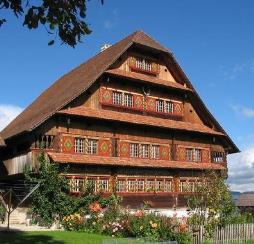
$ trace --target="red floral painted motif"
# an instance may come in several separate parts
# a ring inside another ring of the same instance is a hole
[[[152,72],[155,73],[157,73],[158,75],[159,71],[159,66],[160,68],[159,64],[155,63],[152,63],[152,67],[150,68],[152,68]]]
[[[147,100],[147,110],[150,111],[156,111],[156,99],[154,98],[148,97]]]
[[[202,149],[202,157],[201,155],[202,159],[202,162],[205,163],[209,163],[210,161],[210,154],[208,149]]]
[[[74,153],[74,138],[72,137],[65,136],[67,137],[63,137],[62,142],[62,151],[66,153]]]
[[[100,93],[101,103],[104,104],[112,104],[112,90],[106,89],[107,88],[102,88],[100,89]]]
[[[186,154],[185,156],[186,152],[184,147],[178,147],[177,150],[177,160],[180,161],[185,161],[185,160]]]
[[[134,108],[138,109],[143,110],[143,96],[134,94],[133,96],[134,100]]]
[[[99,140],[99,155],[104,156],[111,156],[111,149],[110,140]]]
[[[174,103],[174,114],[178,115],[182,115],[182,104],[178,103]]]
[[[160,158],[164,160],[169,160],[169,147],[167,146],[160,146]]]
[[[120,141],[119,143],[120,153],[119,151],[120,157],[129,157],[130,154],[129,149],[129,144],[128,142],[124,142]]]

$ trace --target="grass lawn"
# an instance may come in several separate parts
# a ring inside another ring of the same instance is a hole
[[[101,244],[103,240],[107,240],[111,238],[110,237],[101,235],[91,234],[80,232],[55,231],[32,231],[30,232],[0,232],[0,244],[84,244]]]
[[[107,244],[111,243],[110,238],[114,244],[114,240],[118,240],[117,244],[128,244],[129,242],[128,240],[120,239],[114,239],[110,237],[106,236],[85,233],[83,232],[78,232],[56,231],[33,231],[29,232],[0,232],[0,244],[99,244],[103,243],[103,240],[108,240]],[[139,244],[145,242],[136,240],[131,242],[133,244]],[[243,242],[246,244],[254,244],[254,241]],[[239,242],[230,242],[233,244],[239,244]]]

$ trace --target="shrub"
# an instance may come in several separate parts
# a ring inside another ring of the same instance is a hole
[[[4,207],[2,202],[0,200],[0,221],[3,222],[4,222],[6,214],[6,209]]]

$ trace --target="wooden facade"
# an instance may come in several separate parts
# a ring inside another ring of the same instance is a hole
[[[138,207],[146,203],[155,208],[183,207],[185,203],[185,196],[195,192],[195,188],[201,181],[202,172],[208,168],[222,173],[227,171],[227,154],[238,152],[238,149],[207,109],[191,84],[170,52],[144,33],[136,32],[104,51],[61,78],[46,91],[6,128],[0,134],[4,141],[0,148],[1,172],[1,176],[21,173],[24,165],[36,169],[36,155],[42,151],[46,152],[51,161],[64,165],[69,164],[69,173],[65,176],[69,179],[72,194],[78,194],[86,187],[87,183],[91,183],[96,191],[100,191],[107,195],[113,193],[123,196],[123,204],[133,207]]]

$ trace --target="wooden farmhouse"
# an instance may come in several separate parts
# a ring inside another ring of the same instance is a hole
[[[227,155],[240,151],[208,110],[170,51],[142,31],[138,31],[111,46],[107,46],[90,59],[63,76],[44,92],[0,133],[0,171],[2,179],[22,179],[24,167],[28,166],[35,170],[38,169],[37,158],[39,152],[43,151],[47,154],[50,161],[63,165],[69,165],[69,169],[66,175],[70,182],[72,194],[78,194],[88,182],[92,183],[96,192],[101,191],[104,195],[115,193],[123,197],[123,204],[135,209],[145,203],[149,203],[152,208],[162,209],[179,208],[185,206],[185,196],[194,192],[204,170],[211,169],[220,172],[227,172]]]

